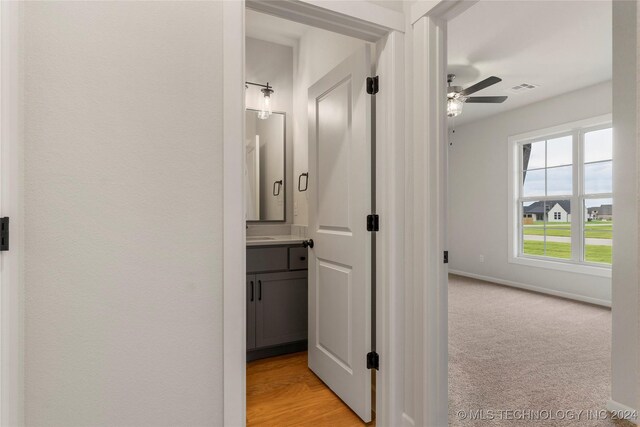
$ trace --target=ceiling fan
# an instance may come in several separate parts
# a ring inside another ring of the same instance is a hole
[[[464,103],[502,103],[509,97],[505,96],[468,96],[474,93],[493,85],[502,81],[499,77],[492,76],[465,89],[459,86],[451,86],[452,83],[455,78],[455,74],[448,74],[447,79],[448,84],[447,95],[447,117],[455,117],[461,114]]]

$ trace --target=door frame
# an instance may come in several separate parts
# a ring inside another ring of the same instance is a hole
[[[407,277],[414,285],[407,290],[406,301],[412,301],[408,322],[415,346],[406,352],[414,357],[408,360],[407,370],[412,376],[406,375],[405,381],[414,399],[404,404],[408,409],[403,415],[403,426],[446,426],[448,421],[448,268],[443,255],[447,248],[447,173],[448,158],[446,102],[447,70],[447,22],[474,5],[478,0],[442,0],[413,3],[409,15],[412,36],[411,67],[412,92],[407,94],[410,112],[408,127],[412,140],[407,142],[408,163],[410,179],[409,194],[413,194],[414,198],[407,198],[408,223],[412,232],[406,235],[408,256]]]
[[[378,213],[381,220],[376,261],[377,277],[377,321],[376,330],[377,350],[380,356],[380,367],[376,379],[376,417],[380,425],[399,425],[402,420],[404,343],[404,286],[405,162],[404,139],[405,135],[404,40],[405,23],[404,15],[371,3],[365,9],[357,2],[326,2],[314,0],[272,2],[259,0],[223,1],[223,124],[223,250],[223,412],[224,425],[239,426],[246,424],[246,324],[245,249],[243,147],[238,141],[244,141],[244,15],[247,4],[253,9],[281,17],[376,43],[381,52],[376,59],[381,90],[376,96],[376,162]]]

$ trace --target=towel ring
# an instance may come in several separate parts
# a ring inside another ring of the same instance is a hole
[[[308,173],[301,173],[298,180],[298,190],[299,192],[303,192],[307,191],[308,187],[308,181],[309,181],[308,177]],[[302,187],[302,178],[304,175],[305,179],[304,190]]]
[[[283,182],[282,180],[278,180],[273,183],[273,188],[272,192],[273,196],[279,196],[281,191],[281,189]]]

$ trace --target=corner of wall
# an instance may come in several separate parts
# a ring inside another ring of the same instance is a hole
[[[639,246],[638,229],[638,189],[640,188],[638,170],[638,101],[640,97],[638,90],[638,56],[640,55],[638,37],[639,19],[637,2],[613,1],[613,122],[615,139],[614,150],[614,201],[618,213],[612,237],[616,242],[613,252],[612,297],[612,373],[611,400],[636,409],[640,406],[640,361],[639,357],[640,323],[639,303],[640,299],[638,261]]]

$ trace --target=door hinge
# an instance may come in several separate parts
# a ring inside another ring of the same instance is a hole
[[[444,251],[444,258],[443,262],[446,264],[448,264],[449,260],[449,256],[448,251]]]
[[[375,352],[369,352],[367,355],[366,359],[367,365],[367,369],[374,369],[379,370],[379,355]]]
[[[371,215],[367,215],[367,231],[374,232],[380,231],[379,230],[379,216],[376,214],[369,214]]]
[[[367,77],[366,83],[366,87],[367,93],[373,95],[378,93],[379,89],[379,80],[378,76],[373,76],[375,77]]]
[[[9,251],[9,217],[0,218],[0,251]]]

